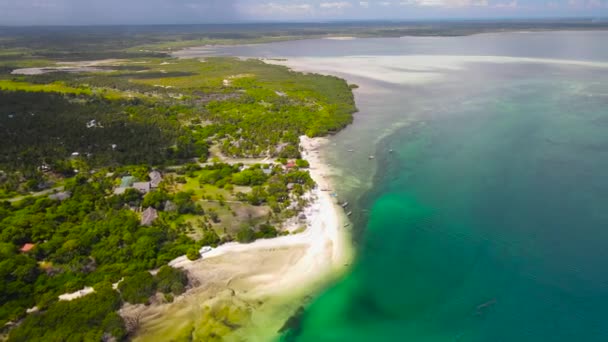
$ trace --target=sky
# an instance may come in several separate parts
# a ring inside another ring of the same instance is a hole
[[[186,24],[255,21],[304,21],[402,19],[481,18],[564,17],[580,16],[595,17],[608,17],[608,0],[0,0],[0,25],[75,25],[98,24]]]

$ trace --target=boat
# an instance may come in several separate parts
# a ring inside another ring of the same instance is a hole
[[[340,205],[344,208],[346,208],[347,207],[349,203],[347,202],[345,202]]]
[[[349,149],[348,152],[354,152],[354,150],[353,149]]]
[[[345,225],[344,223],[344,227],[349,227],[350,225],[350,223],[346,223]]]
[[[390,148],[389,153],[393,153],[394,152],[392,148],[391,150]]]
[[[352,215],[352,211],[348,211],[350,212],[346,213],[347,216],[351,216]]]
[[[370,160],[375,159],[375,156],[371,155],[369,157]]]

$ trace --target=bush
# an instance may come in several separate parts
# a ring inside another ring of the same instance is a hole
[[[172,294],[179,295],[185,291],[185,287],[188,283],[188,278],[186,274],[183,270],[178,269],[168,266],[162,266],[156,276],[157,290],[165,294],[174,293]]]
[[[296,166],[300,168],[309,168],[309,166],[310,166],[308,161],[303,159],[297,159],[296,162]]]
[[[278,232],[274,226],[267,224],[262,224],[258,229],[258,230],[255,234],[256,239],[267,238],[273,238],[278,236]]]
[[[192,261],[197,260],[200,258],[200,254],[197,248],[192,248],[188,250],[186,254],[187,258]]]
[[[220,242],[220,238],[216,232],[212,229],[206,229],[204,233],[202,238],[199,242],[200,245],[205,246],[213,246],[213,247],[217,246]]]
[[[241,243],[249,243],[255,240],[255,232],[248,226],[244,226],[238,231],[237,236],[237,241]]]
[[[133,304],[148,303],[148,299],[156,292],[156,283],[154,277],[147,271],[137,272],[134,276],[127,277],[117,286],[123,299],[128,302]]]
[[[165,301],[169,302],[167,303],[172,303],[174,300],[174,296],[171,294],[169,293],[164,295]]]
[[[208,214],[211,220],[215,223],[219,223],[220,221],[219,214],[213,209],[209,209],[208,212]]]

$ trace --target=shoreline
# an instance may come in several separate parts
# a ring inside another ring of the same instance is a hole
[[[176,298],[173,303],[153,304],[148,306],[126,304],[120,312],[127,321],[137,320],[138,330],[134,340],[141,341],[156,340],[161,336],[165,339],[174,339],[187,336],[195,336],[204,339],[203,332],[208,321],[221,321],[222,317],[209,317],[209,313],[226,307],[235,308],[242,314],[236,325],[242,328],[229,331],[226,336],[235,340],[263,341],[276,337],[283,324],[312,296],[348,268],[352,255],[348,230],[344,227],[347,220],[343,208],[338,205],[327,190],[332,188],[328,165],[324,163],[320,150],[328,142],[328,138],[316,138],[300,137],[303,158],[310,162],[309,173],[318,186],[305,195],[311,201],[304,211],[307,229],[300,233],[269,239],[257,240],[249,244],[230,243],[222,245],[207,253],[199,260],[191,261],[182,256],[172,261],[171,265],[184,269],[195,285],[185,293]]]

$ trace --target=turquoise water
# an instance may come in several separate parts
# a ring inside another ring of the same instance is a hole
[[[357,94],[360,111],[354,124],[332,139],[334,144],[326,154],[331,165],[340,170],[338,188],[355,203],[357,257],[351,271],[312,302],[283,340],[292,341],[608,341],[608,143],[608,69],[537,64],[470,64],[464,69],[446,72],[440,81],[411,85],[384,84],[382,92]],[[412,53],[445,54],[478,54],[608,61],[608,36],[604,33],[550,33],[544,34],[462,38],[408,39],[385,47],[386,40],[363,40],[336,43],[323,49],[323,55],[396,55]],[[248,49],[243,55],[300,54],[313,56],[314,41],[279,44]],[[376,157],[372,168],[366,157],[370,149]],[[379,84],[361,79],[362,89]],[[365,152],[350,157],[347,148]]]
[[[437,119],[402,129],[382,143],[396,150],[380,162],[387,168],[378,173],[373,190],[363,205],[371,208],[358,261],[351,274],[319,298],[305,313],[298,341],[608,341],[608,273],[604,270],[608,257],[608,180],[604,175],[608,167],[608,126],[607,97],[572,96],[568,83],[529,82],[523,91],[521,82],[473,105],[461,106]]]

